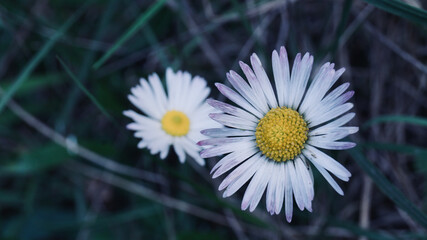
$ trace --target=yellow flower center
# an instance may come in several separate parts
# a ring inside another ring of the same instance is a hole
[[[257,146],[264,155],[273,160],[279,162],[285,161],[293,159],[300,154],[307,139],[307,135],[308,129],[307,124],[298,112],[289,108],[283,107],[278,107],[270,110],[258,123],[255,134]]]
[[[183,112],[179,111],[171,110],[166,113],[163,117],[161,121],[162,129],[168,134],[174,136],[182,136],[186,135],[189,131],[190,127],[190,121],[189,119]]]

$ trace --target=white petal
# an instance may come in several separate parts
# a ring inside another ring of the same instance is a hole
[[[325,113],[321,116],[315,117],[312,122],[308,119],[307,119],[309,122],[309,128],[311,128],[331,120],[341,115],[350,110],[353,106],[353,104],[351,103],[346,103],[333,109],[332,110]]]
[[[261,107],[261,109],[269,109],[268,106],[267,100],[264,95],[260,81],[249,66],[241,61],[239,63],[241,68],[245,75],[252,89],[257,100],[257,102]],[[265,111],[264,114],[266,113]]]
[[[299,65],[299,72],[297,72],[297,76],[294,79],[295,82],[293,91],[295,91],[294,96],[294,98],[291,106],[293,109],[297,109],[301,102],[301,100],[306,90],[306,88],[311,71],[313,62],[313,57],[306,53],[301,61]]]
[[[259,119],[254,116],[246,111],[228,104],[215,100],[211,99],[207,99],[206,102],[211,106],[225,113],[231,114],[231,115],[245,119],[253,122],[258,123]]]
[[[326,169],[341,179],[347,179],[351,177],[351,173],[343,166],[335,160],[326,154],[312,146],[308,145],[306,145],[304,150],[302,152],[306,158],[307,157],[312,163],[315,163],[320,166]]]
[[[161,123],[157,120],[141,115],[132,110],[128,110],[123,112],[124,115],[132,119],[136,123],[131,123],[127,125],[128,129],[137,131],[139,130],[156,129],[160,129]]]
[[[240,148],[242,149],[255,147],[257,142],[253,141],[247,141],[245,142],[241,142],[233,143],[217,146],[211,148],[205,149],[200,152],[200,156],[203,158],[207,158],[217,156],[235,151],[235,150]]]
[[[270,179],[268,183],[266,194],[266,208],[268,212],[272,215],[275,213],[276,203],[276,188],[277,190],[276,184],[277,186],[279,176],[280,168],[279,166],[283,164],[276,164],[271,170],[270,175],[271,175]]]
[[[302,104],[301,105],[299,109],[300,112],[306,115],[308,111],[309,110],[313,108],[313,106],[318,104],[322,98],[329,88],[327,88],[329,81],[332,80],[334,72],[330,66],[330,63],[325,63],[319,70],[315,76],[307,92]]]
[[[333,150],[343,150],[352,148],[356,146],[356,144],[352,142],[344,142],[326,141],[316,140],[310,139],[309,144],[316,147],[324,149]]]
[[[162,113],[158,107],[159,103],[158,105],[154,100],[154,96],[150,93],[145,94],[147,95],[143,95],[144,97],[132,95],[128,95],[128,98],[131,103],[137,107],[143,112],[149,116],[156,119],[160,120],[163,116]],[[135,89],[134,87],[132,90]]]
[[[312,113],[314,116],[321,115],[321,113],[328,112],[343,104],[349,100],[354,94],[354,91],[349,91],[334,99],[330,98],[326,98],[324,99],[318,104],[317,105],[316,111],[312,111],[314,112]]]
[[[280,106],[290,106],[290,92],[292,91],[291,87],[290,78],[290,73],[289,62],[287,54],[285,47],[282,46],[280,49],[280,55],[279,57],[282,74],[284,81],[284,95],[283,104],[280,104]]]
[[[235,89],[251,104],[261,112],[264,113],[268,112],[269,109],[267,105],[262,104],[262,102],[258,101],[258,100],[255,94],[256,94],[253,90],[240,75],[235,72],[231,70],[230,73],[227,73],[227,78]]]
[[[282,208],[283,204],[284,200],[285,201],[284,197],[286,186],[285,188],[286,181],[285,172],[285,168],[284,164],[278,164],[278,172],[276,169],[277,177],[276,183],[275,202],[275,213],[278,214],[279,214]]]
[[[251,212],[255,209],[259,202],[271,177],[271,174],[269,174],[272,164],[269,160],[265,159],[265,156],[258,160],[265,162],[259,167],[254,176],[251,180],[245,192],[241,205],[241,210],[246,210],[248,207]]]
[[[334,189],[338,194],[343,195],[344,195],[343,191],[342,190],[336,182],[326,170],[322,167],[313,162],[313,164],[327,181]]]
[[[244,109],[253,114],[259,118],[262,118],[263,116],[264,115],[257,110],[251,105],[242,97],[234,91],[226,86],[222,84],[218,83],[215,83],[216,86],[221,93],[229,99],[235,103],[240,106]]]
[[[341,126],[347,123],[354,118],[355,114],[356,113],[347,113],[341,117],[329,123],[317,128],[314,130],[312,130],[313,134],[316,135],[318,131],[319,132],[326,132]],[[313,133],[316,132],[316,134]]]
[[[185,162],[185,152],[180,143],[179,142],[175,142],[173,145],[174,150],[176,153],[178,157],[180,162],[183,163]]]
[[[308,211],[312,212],[311,203],[312,199],[313,201],[314,195],[314,188],[313,183],[308,170],[302,160],[298,157],[295,161],[296,170],[300,180],[300,182],[303,186],[303,195],[305,195],[305,205]]]
[[[263,93],[267,100],[270,107],[275,109],[278,105],[277,106],[277,101],[272,87],[269,79],[264,69],[260,60],[257,55],[254,52],[250,58],[251,64],[254,70],[256,76],[260,83]]]
[[[210,129],[205,129],[201,131],[202,134],[206,136],[213,137],[225,137],[244,136],[251,136],[255,134],[255,132],[253,131],[247,130],[243,130],[231,128],[212,128]]]
[[[329,101],[329,99],[335,99],[343,93],[345,92],[345,90],[351,85],[348,83],[343,83],[343,84],[336,88],[327,95],[326,96],[323,100],[324,101]]]
[[[242,137],[224,138],[213,138],[202,140],[197,143],[197,145],[201,146],[212,145],[222,145],[226,144],[239,142],[246,141],[255,140],[255,136],[244,136],[246,137]]]
[[[286,165],[288,164],[284,162],[285,174],[285,210],[286,218],[288,222],[291,222],[292,218],[293,210],[293,189],[290,172],[289,173],[289,169]]]
[[[150,85],[151,85],[156,101],[157,102],[161,112],[165,112],[166,111],[167,103],[167,98],[163,87],[160,80],[159,76],[155,73],[148,77]]]
[[[256,154],[244,162],[233,170],[221,183],[218,188],[220,191],[224,189],[230,185],[231,184],[235,184],[228,191],[224,192],[224,197],[230,196],[242,186],[258,169],[256,167],[260,166],[264,162],[260,161],[260,154]],[[236,181],[242,183],[236,186]]]
[[[251,147],[253,148],[243,149],[239,149],[236,151],[229,154],[222,159],[215,165],[211,171],[211,175],[214,171],[212,178],[216,178],[224,173],[228,171],[247,159],[252,156],[259,151],[256,147]]]
[[[357,127],[337,127],[335,128],[319,128],[309,132],[310,140],[334,141],[337,140],[341,139],[351,134],[358,132],[359,128]]]
[[[301,190],[302,192],[302,187],[301,189],[300,184],[298,181],[295,168],[293,161],[289,161],[286,165],[287,171],[290,177],[290,178],[292,185],[293,191],[297,205],[301,211],[304,210],[304,205],[305,207],[303,196]]]
[[[275,83],[277,93],[278,101],[279,106],[284,106],[285,92],[285,82],[286,80],[284,74],[284,68],[283,70],[281,64],[280,60],[279,55],[275,49],[272,54],[272,64],[273,72]]]
[[[251,130],[255,130],[257,126],[257,123],[249,121],[245,119],[226,114],[216,113],[212,113],[208,116],[212,119],[226,126],[240,129]]]

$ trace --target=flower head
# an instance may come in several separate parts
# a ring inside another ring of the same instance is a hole
[[[205,163],[198,153],[202,148],[195,143],[204,137],[200,134],[200,130],[217,126],[219,125],[209,118],[207,114],[213,110],[205,101],[210,92],[210,88],[206,87],[206,82],[203,78],[196,76],[193,79],[188,72],[183,72],[179,71],[175,74],[169,67],[166,71],[166,76],[167,94],[166,94],[159,77],[156,73],[149,76],[148,81],[144,79],[140,79],[140,84],[131,89],[131,93],[128,97],[131,102],[146,115],[142,115],[132,110],[124,111],[124,115],[130,117],[134,122],[127,125],[127,128],[135,131],[135,137],[142,138],[137,147],[150,149],[151,154],[156,154],[160,152],[160,156],[163,160],[168,154],[170,146],[172,145],[181,163],[184,162],[187,154],[195,160],[201,165]]]
[[[256,54],[250,57],[252,68],[240,61],[240,65],[249,83],[249,85],[237,72],[231,71],[226,75],[234,90],[220,83],[215,84],[219,91],[238,106],[232,105],[211,99],[206,100],[209,104],[224,113],[211,113],[210,117],[227,127],[206,129],[202,133],[213,138],[197,142],[202,146],[211,146],[201,152],[201,157],[210,157],[226,154],[212,169],[213,179],[231,170],[219,186],[219,190],[225,190],[222,196],[227,197],[232,195],[246,183],[250,181],[243,198],[241,206],[242,210],[254,210],[266,191],[266,206],[270,214],[279,214],[284,202],[287,221],[291,222],[293,209],[293,197],[299,209],[312,211],[312,201],[314,196],[313,179],[311,166],[314,165],[327,181],[339,194],[343,195],[343,191],[330,174],[344,181],[348,181],[351,174],[346,168],[329,156],[318,149],[342,150],[354,147],[354,143],[339,140],[358,131],[358,127],[342,127],[354,117],[354,113],[347,113],[354,105],[346,102],[354,95],[353,91],[346,91],[350,84],[345,83],[332,90],[334,84],[343,73],[344,69],[334,70],[334,64],[327,63],[322,66],[309,84],[310,75],[314,58],[307,53],[302,57],[298,54],[290,71],[286,49],[282,46],[279,53],[273,50],[272,63],[276,92],[273,87]]]

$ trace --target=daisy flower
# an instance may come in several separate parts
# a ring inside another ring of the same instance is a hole
[[[185,162],[186,154],[192,157],[195,161],[201,165],[205,164],[204,159],[200,157],[199,152],[202,148],[195,143],[203,138],[200,132],[203,129],[210,128],[220,125],[209,118],[208,113],[213,110],[205,101],[210,92],[205,80],[198,76],[193,77],[187,72],[179,71],[175,74],[169,67],[166,71],[166,78],[167,94],[166,94],[158,75],[154,73],[148,77],[148,82],[145,78],[140,79],[140,83],[131,89],[131,93],[127,98],[146,115],[142,115],[132,110],[123,111],[125,115],[135,121],[127,125],[127,128],[135,131],[134,137],[141,138],[137,148],[148,148],[151,154],[155,154],[160,153],[160,158],[164,159],[168,154],[170,146],[172,145],[181,163]]]
[[[331,175],[348,182],[351,173],[339,163],[319,149],[339,150],[352,148],[356,145],[352,142],[336,141],[358,131],[358,127],[344,127],[356,114],[346,113],[353,107],[353,103],[345,103],[354,95],[353,91],[346,91],[350,83],[345,83],[332,90],[334,84],[343,73],[344,69],[334,70],[334,64],[326,63],[320,69],[309,84],[309,80],[314,58],[307,53],[302,57],[298,54],[290,71],[286,49],[282,46],[279,53],[274,50],[272,54],[272,64],[275,86],[275,92],[257,55],[253,54],[250,59],[252,68],[240,61],[240,66],[248,80],[249,84],[238,74],[232,70],[226,75],[235,90],[216,82],[217,89],[237,106],[210,99],[206,100],[210,105],[224,113],[211,113],[210,117],[227,127],[206,129],[201,133],[212,138],[198,142],[199,146],[210,146],[201,152],[201,156],[205,158],[226,154],[212,169],[213,179],[231,170],[220,185],[219,190],[225,190],[222,197],[229,197],[249,181],[241,205],[242,210],[254,210],[266,191],[266,207],[270,214],[279,214],[284,203],[286,218],[289,223],[292,219],[293,207],[293,197],[300,211],[306,209],[312,212],[312,201],[314,196],[313,179],[311,166],[313,165],[334,189],[341,195],[344,193]]]

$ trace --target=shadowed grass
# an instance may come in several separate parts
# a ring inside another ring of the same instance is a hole
[[[166,1],[167,0],[159,0],[153,4],[148,10],[140,15],[140,16],[130,27],[117,41],[99,60],[94,63],[93,68],[97,69],[103,65],[111,56],[111,55],[115,53],[120,46],[121,46],[130,38],[151,18],[159,11]]]
[[[114,122],[119,126],[119,124],[115,122],[115,120],[114,119],[106,110],[100,103],[87,89],[77,78],[74,74],[61,58],[58,55],[57,58],[60,63],[61,64],[65,71],[69,76],[76,84],[81,90],[82,92],[86,94],[86,95],[97,107],[110,121]]]
[[[380,116],[372,119],[364,123],[362,127],[366,129],[367,128],[374,125],[382,123],[391,122],[404,123],[416,125],[424,127],[427,127],[427,119],[419,117],[414,116],[400,115],[387,115],[383,116]]]
[[[18,89],[31,74],[40,62],[47,54],[52,48],[58,40],[73,24],[81,15],[83,13],[87,6],[84,6],[70,17],[62,26],[52,37],[52,38],[45,43],[41,50],[37,52],[37,53],[30,61],[22,71],[16,80],[10,88],[5,90],[3,96],[0,100],[0,112],[2,111],[7,103],[13,96]]]
[[[427,215],[425,214],[413,204],[410,200],[406,198],[404,194],[399,190],[390,182],[387,179],[363,154],[360,149],[361,148],[357,147],[349,151],[353,158],[356,162],[362,169],[374,182],[381,191],[401,209],[407,213],[411,218],[425,228],[427,228]]]
[[[396,0],[363,0],[383,10],[404,18],[419,24],[424,27],[427,22],[427,12],[423,9],[418,8],[411,6],[407,4],[402,1]]]

